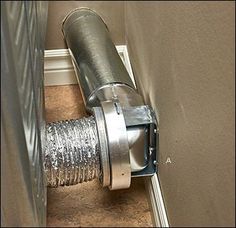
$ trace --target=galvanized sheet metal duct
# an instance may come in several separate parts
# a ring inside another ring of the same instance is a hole
[[[87,8],[79,8],[69,13],[63,22],[62,30],[73,60],[76,70],[79,83],[80,84],[83,96],[87,109],[91,111],[91,108],[95,106],[100,106],[100,102],[114,98],[114,94],[124,106],[131,105],[133,106],[143,104],[142,98],[136,93],[135,88],[131,79],[112,41],[107,27],[100,16],[93,11]]]

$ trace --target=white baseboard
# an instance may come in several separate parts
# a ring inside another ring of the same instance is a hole
[[[77,84],[77,81],[72,62],[68,49],[55,49],[53,50],[45,50],[44,61],[44,85],[47,86],[66,85],[73,84]],[[116,47],[119,54],[135,86],[136,86],[132,70],[130,63],[127,49],[126,45],[118,45]]]
[[[169,225],[167,215],[165,208],[159,181],[158,176],[159,175],[155,174],[151,177],[146,179],[145,183],[147,190],[149,198],[149,202],[151,206],[152,212],[153,222],[155,227],[169,227]]]
[[[64,85],[73,84],[77,84],[77,82],[74,70],[68,49],[55,49],[53,50],[45,50],[44,61],[44,85],[47,86]]]
[[[45,50],[44,75],[44,86],[53,86],[64,85],[77,84],[77,81],[73,66],[70,55],[68,49],[57,49],[53,50]],[[159,227],[169,227],[166,211],[164,206],[164,202],[162,197],[161,190],[157,174],[152,177],[146,179],[146,184],[148,196],[153,216],[153,220],[154,226]],[[126,45],[116,46],[118,52],[136,88],[135,79],[132,70],[127,49]]]

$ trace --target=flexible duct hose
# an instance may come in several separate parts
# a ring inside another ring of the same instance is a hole
[[[95,121],[93,116],[87,118],[83,118],[78,120],[61,121],[47,124],[47,141],[45,153],[45,169],[47,180],[47,185],[50,187],[54,187],[68,185],[72,185],[92,180],[98,176],[100,172],[99,145]]]

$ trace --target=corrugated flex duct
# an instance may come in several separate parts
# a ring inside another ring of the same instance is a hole
[[[96,125],[93,116],[87,118],[83,118],[78,120],[69,120],[52,123],[47,124],[47,143],[45,153],[45,170],[47,178],[47,185],[50,187],[54,187],[68,185],[72,185],[92,180],[98,176],[100,172],[99,148]]]

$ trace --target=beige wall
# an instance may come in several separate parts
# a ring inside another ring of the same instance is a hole
[[[235,209],[234,202],[234,174],[235,160],[234,148],[235,144],[234,135],[234,116],[235,112],[234,99],[234,51],[235,47],[234,42],[234,2],[126,2],[125,7],[126,40],[134,72],[140,89],[147,103],[159,112],[160,124],[160,141],[159,174],[170,223],[173,226],[233,226],[235,221],[234,214]],[[165,163],[169,157],[172,163]]]
[[[108,1],[49,1],[48,23],[46,39],[46,49],[55,49],[66,48],[66,45],[64,41],[62,32],[61,31],[61,27],[62,21],[67,14],[72,10],[79,7],[88,7],[96,11],[100,15],[101,15],[104,20],[107,24],[111,33],[112,38],[114,43],[118,45],[119,44],[125,44],[124,33],[124,2],[120,1],[114,1],[116,2]]]

